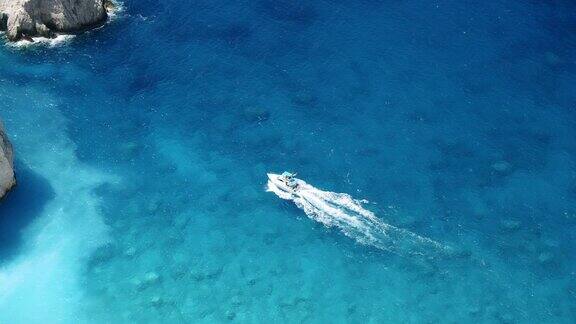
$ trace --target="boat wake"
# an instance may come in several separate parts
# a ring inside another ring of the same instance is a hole
[[[337,228],[347,236],[354,239],[359,243],[404,256],[412,256],[417,255],[428,256],[432,254],[448,252],[449,248],[435,241],[406,230],[385,223],[372,212],[364,208],[363,204],[369,201],[355,199],[348,194],[323,191],[312,186],[303,181],[298,179],[298,190],[294,193],[290,193],[281,189],[270,179],[267,185],[267,191],[275,193],[279,197],[286,200],[292,200],[298,208],[302,209],[308,217],[330,228]]]

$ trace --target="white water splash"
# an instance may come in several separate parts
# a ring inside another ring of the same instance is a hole
[[[441,253],[448,252],[449,248],[435,241],[406,230],[385,223],[372,212],[364,208],[362,204],[369,201],[355,199],[348,194],[323,191],[312,186],[301,180],[297,180],[298,184],[297,194],[292,194],[282,190],[269,180],[267,186],[267,191],[275,193],[280,198],[294,201],[297,207],[303,210],[309,218],[319,222],[328,227],[334,227],[339,229],[347,236],[354,239],[359,243],[375,247],[379,249],[406,256],[415,255],[429,256],[433,253]]]
[[[25,49],[38,46],[43,46],[49,48],[53,48],[58,47],[69,44],[71,40],[75,38],[76,35],[72,34],[66,34],[56,33],[55,37],[31,37],[32,41],[24,39],[18,41],[12,42],[6,42],[6,46],[16,49]],[[125,10],[125,6],[121,1],[111,1],[113,5],[111,9],[108,10],[108,21],[103,25],[94,29],[99,29],[121,17]],[[0,35],[4,36],[5,32],[2,32]]]
[[[125,9],[123,2],[119,1],[112,0],[112,5],[113,5],[111,9],[109,9],[107,13],[110,20],[111,21],[112,21],[117,18],[122,14],[124,13]]]
[[[32,46],[44,46],[50,48],[61,46],[67,44],[75,37],[74,35],[58,34],[54,38],[38,37],[32,37],[33,42],[26,40],[21,40],[14,42],[6,42],[6,46],[18,49],[23,49],[28,48]]]

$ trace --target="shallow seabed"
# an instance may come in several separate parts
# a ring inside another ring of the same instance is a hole
[[[126,0],[119,16],[104,28],[77,37],[58,47],[1,48],[0,53],[0,114],[16,148],[19,186],[0,207],[0,323],[306,322],[331,323],[574,323],[576,319],[575,234],[576,226],[576,7],[572,1],[541,2],[512,0],[481,3],[462,1],[147,1]],[[450,252],[433,248],[417,255],[388,252],[411,245],[408,239],[390,240],[390,250],[362,244],[307,217],[293,204],[265,191],[267,171],[295,170],[309,183],[324,190],[346,193],[371,202],[366,205],[381,221],[443,244]]]

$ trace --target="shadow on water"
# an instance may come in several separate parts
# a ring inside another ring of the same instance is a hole
[[[52,199],[55,195],[53,190],[48,182],[40,176],[17,162],[16,164],[18,185],[0,203],[0,265],[10,260],[10,258],[16,255],[22,243],[22,232],[40,213],[48,201]]]

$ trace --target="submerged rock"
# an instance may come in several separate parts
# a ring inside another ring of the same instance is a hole
[[[111,244],[106,244],[96,249],[92,254],[90,258],[89,264],[91,267],[95,267],[99,266],[108,262],[114,258],[116,253],[114,246]]]
[[[269,119],[270,117],[270,112],[266,109],[260,106],[248,106],[250,107],[246,107],[243,111],[243,117],[249,122],[263,122]]]
[[[468,313],[471,315],[475,316],[481,314],[482,310],[480,306],[478,305],[473,305],[468,308]]]
[[[29,39],[33,36],[53,37],[55,33],[74,33],[100,26],[107,18],[107,4],[110,0],[0,0],[0,29],[6,31],[8,39],[12,41],[23,39]]]
[[[317,106],[319,102],[319,98],[310,92],[306,91],[300,91],[293,96],[291,100],[294,105],[298,107],[307,108],[312,108]]]
[[[125,142],[121,144],[120,144],[118,149],[120,154],[120,157],[124,160],[128,161],[134,159],[137,155],[142,149],[141,145],[135,142]]]
[[[548,51],[544,53],[545,62],[550,65],[555,66],[559,65],[563,63],[563,60],[557,54],[553,52]]]
[[[548,263],[552,261],[554,259],[554,255],[550,252],[545,251],[545,252],[540,253],[538,256],[538,261],[542,264]]]
[[[160,276],[155,272],[149,272],[145,274],[143,282],[150,285],[158,283],[160,279]]]
[[[500,173],[505,173],[509,171],[512,167],[512,164],[506,161],[502,160],[503,161],[498,161],[492,164],[492,169]]]
[[[507,219],[506,220],[502,220],[500,223],[500,228],[505,231],[515,231],[519,230],[521,226],[521,222],[515,220]]]
[[[150,300],[151,305],[155,307],[159,307],[163,305],[164,303],[164,299],[162,297],[158,296],[153,296]]]
[[[129,257],[133,257],[136,253],[137,251],[134,247],[130,247],[125,251],[125,255]]]
[[[191,274],[192,276],[196,281],[211,280],[218,278],[222,273],[224,268],[220,265],[209,265],[211,266],[207,266],[191,270]]]
[[[11,145],[5,133],[2,123],[0,121],[0,200],[16,183],[15,176],[13,166],[13,150]]]
[[[237,314],[233,311],[230,310],[226,311],[225,315],[228,320],[230,320],[230,321],[235,319],[236,315]]]
[[[161,278],[159,274],[155,272],[152,271],[147,273],[142,277],[140,278],[132,278],[131,283],[135,286],[138,291],[142,291],[150,287],[155,286],[158,284],[160,284]]]

